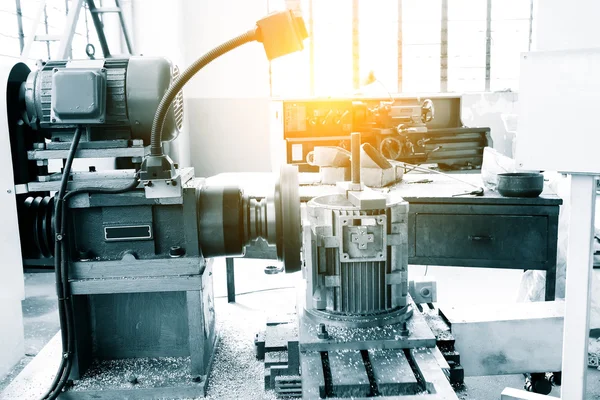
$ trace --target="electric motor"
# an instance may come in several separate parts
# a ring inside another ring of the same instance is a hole
[[[307,204],[307,225],[304,232],[304,246],[307,284],[306,313],[311,317],[332,323],[337,322],[351,326],[380,325],[397,322],[408,313],[407,282],[408,253],[407,248],[407,226],[408,204],[401,198],[387,200],[381,208],[366,208],[355,206],[344,194],[316,197]]]
[[[164,57],[132,57],[127,59],[83,60],[69,60],[48,61],[42,64],[38,70],[31,72],[21,88],[21,99],[24,103],[23,119],[33,128],[44,132],[45,136],[49,138],[73,131],[76,125],[91,125],[91,137],[86,140],[142,139],[146,145],[150,143],[150,133],[155,112],[164,93],[178,74],[178,70]],[[169,141],[176,138],[183,125],[183,96],[181,91],[171,106],[164,127],[163,141]]]

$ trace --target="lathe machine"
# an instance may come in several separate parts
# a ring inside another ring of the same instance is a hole
[[[249,197],[237,186],[208,186],[203,178],[195,178],[192,168],[180,168],[162,151],[162,143],[175,139],[182,127],[183,111],[182,87],[197,71],[217,57],[251,40],[262,42],[269,59],[302,49],[306,32],[302,19],[287,11],[269,15],[248,32],[221,45],[180,73],[167,59],[151,57],[97,60],[55,60],[42,63],[33,72],[22,62],[3,70],[2,124],[3,156],[13,174],[9,192],[16,207],[23,266],[54,266],[62,337],[61,365],[44,398],[121,398],[119,383],[109,388],[84,384],[103,381],[98,370],[105,360],[158,359],[159,368],[179,375],[167,384],[159,379],[150,388],[138,385],[138,396],[155,398],[204,396],[216,341],[211,257],[243,255],[246,245],[261,238],[275,248],[288,271],[300,270],[300,215],[297,172],[294,167],[284,166],[270,193],[261,198]],[[98,169],[99,159],[115,160],[113,169]],[[14,218],[13,204],[4,211],[4,222]],[[75,168],[88,160],[88,171]],[[120,384],[131,385],[126,378]]]
[[[465,127],[461,119],[461,95],[438,94],[430,96],[417,97],[404,95],[385,98],[352,97],[340,98],[310,98],[275,100],[273,104],[273,133],[276,145],[272,157],[283,158],[284,162],[298,166],[301,172],[316,172],[319,168],[311,164],[308,154],[318,146],[335,146],[350,149],[350,132],[361,132],[362,143],[369,143],[379,150],[386,158],[416,164],[436,164],[443,169],[481,168],[484,147],[493,145],[489,127]]]

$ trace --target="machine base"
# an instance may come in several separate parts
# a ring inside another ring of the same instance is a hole
[[[326,398],[368,398],[384,396],[388,399],[406,400],[411,399],[458,399],[453,388],[461,386],[464,378],[459,355],[453,348],[454,340],[447,326],[435,309],[417,306],[411,302],[414,312],[407,325],[409,337],[400,337],[398,324],[380,328],[343,328],[328,326],[329,339],[319,339],[313,322],[303,314],[290,314],[267,322],[266,331],[257,334],[255,341],[257,358],[265,362],[265,389],[274,389],[277,395],[283,397],[300,397],[309,399]]]
[[[77,382],[58,397],[59,400],[116,399],[139,399],[158,400],[166,398],[173,399],[181,399],[205,397],[208,384],[208,375],[194,375],[190,374],[191,364],[190,357],[166,357],[162,358],[146,358],[96,361]],[[208,364],[208,372],[212,369],[214,357],[214,352]],[[216,335],[214,349],[218,343],[218,335]]]
[[[208,380],[208,375],[194,376],[190,374],[190,357],[166,357],[164,358],[152,358],[109,360],[94,363],[87,372],[66,391],[59,396],[59,400],[108,399],[161,399],[165,398],[174,399],[205,397]]]

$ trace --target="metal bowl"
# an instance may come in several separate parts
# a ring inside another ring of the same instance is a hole
[[[544,180],[542,173],[502,173],[498,175],[498,191],[502,196],[509,197],[537,197],[543,192]]]

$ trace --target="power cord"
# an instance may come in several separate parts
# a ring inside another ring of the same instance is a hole
[[[139,179],[137,173],[132,182],[122,188],[104,188],[86,187],[67,192],[67,187],[70,177],[73,160],[81,137],[82,130],[79,126],[75,132],[63,172],[60,189],[57,194],[54,216],[55,234],[55,266],[56,288],[59,305],[59,320],[61,329],[62,347],[62,353],[61,362],[57,373],[47,392],[42,396],[40,400],[54,400],[59,396],[66,384],[72,367],[72,359],[74,344],[73,328],[74,322],[72,311],[72,299],[70,294],[68,278],[69,270],[68,239],[67,230],[68,200],[75,195],[83,193],[103,193],[116,194],[128,192],[136,188],[139,184]]]
[[[267,288],[263,289],[259,289],[245,292],[235,293],[235,296],[239,296],[252,294],[271,291],[286,290],[291,289],[295,289],[295,286],[282,286],[284,287]],[[216,296],[213,298],[217,299],[222,298],[226,298],[229,296],[225,295],[220,295],[222,296]]]
[[[74,342],[72,335],[73,318],[69,293],[68,277],[65,263],[63,261],[63,255],[66,259],[64,227],[61,223],[64,200],[71,171],[72,165],[82,133],[81,127],[77,127],[75,131],[68,155],[64,166],[59,190],[56,195],[54,215],[55,238],[54,262],[56,290],[58,301],[59,320],[61,329],[62,349],[62,353],[61,362],[57,373],[47,392],[40,398],[43,400],[52,400],[57,398],[66,384],[72,365],[72,349]]]

